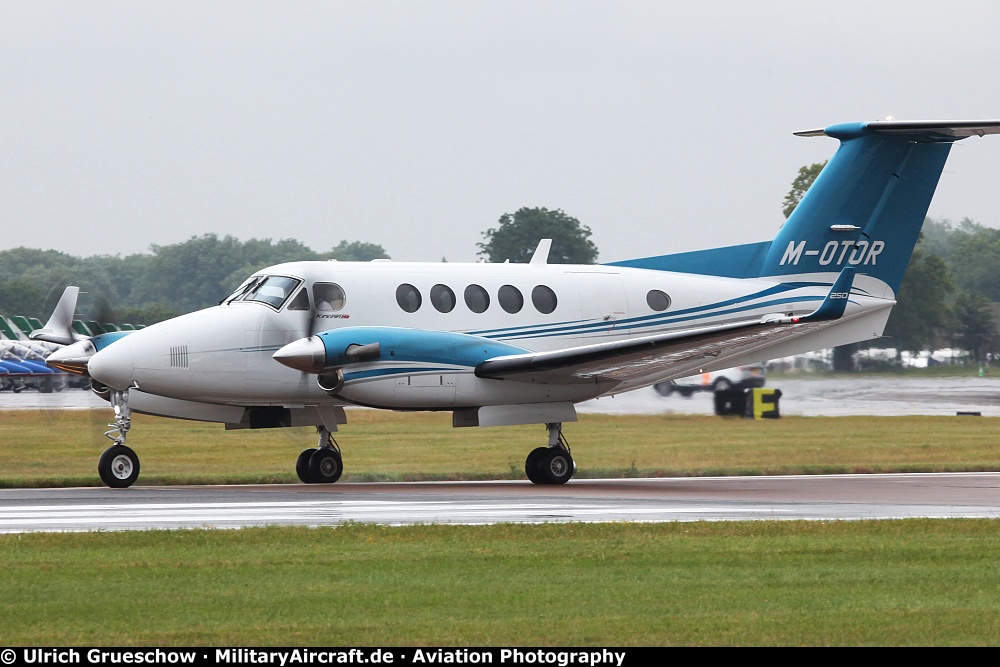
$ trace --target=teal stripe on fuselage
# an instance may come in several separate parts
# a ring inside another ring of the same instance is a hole
[[[786,299],[749,304],[745,308],[734,310],[718,311],[717,309],[796,289],[810,287],[829,287],[832,283],[814,282],[795,282],[778,284],[748,295],[725,300],[709,304],[666,313],[658,313],[619,320],[614,323],[615,328],[647,328],[664,324],[694,320],[699,317],[682,317],[695,313],[701,313],[706,317],[743,311],[761,307],[805,301],[822,300],[822,297],[791,297]],[[599,320],[581,326],[565,327],[557,325],[525,330],[525,326],[513,331],[509,329],[497,329],[478,332],[483,337],[499,340],[541,338],[580,335],[608,329],[609,321]]]
[[[717,317],[723,315],[729,315],[765,307],[795,303],[823,301],[824,296],[810,296],[806,297],[796,297],[756,303],[741,307],[707,313],[691,315],[686,317],[664,317],[658,320],[630,326],[630,333],[635,333],[639,328],[647,329],[664,325]],[[563,334],[549,334],[543,335],[509,337],[513,339],[538,338],[555,337]],[[502,339],[507,337],[497,337]]]

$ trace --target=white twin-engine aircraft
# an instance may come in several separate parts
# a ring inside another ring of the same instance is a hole
[[[773,241],[596,265],[555,265],[546,263],[550,242],[542,239],[529,264],[298,261],[261,269],[218,305],[132,332],[117,332],[81,339],[71,328],[78,288],[68,287],[45,328],[33,337],[68,345],[47,358],[51,366],[91,376],[95,390],[109,398],[116,416],[108,435],[114,442],[99,459],[99,475],[111,487],[129,487],[139,477],[139,458],[125,443],[132,411],[186,419],[225,423],[227,429],[316,426],[319,445],[300,454],[295,468],[303,483],[336,482],[344,469],[340,450],[330,435],[346,422],[345,406],[452,412],[454,427],[546,424],[547,444],[531,451],[524,464],[528,479],[539,484],[565,484],[577,469],[562,433],[562,424],[577,419],[574,404],[701,372],[880,337],[953,141],[1000,132],[1000,121],[916,122],[886,121],[844,124],[797,134],[838,138],[839,149]]]

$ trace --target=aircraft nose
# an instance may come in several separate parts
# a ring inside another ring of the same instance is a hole
[[[129,388],[134,383],[134,365],[132,349],[127,339],[123,339],[99,351],[91,357],[87,366],[90,376],[99,382],[114,389],[121,390]]]
[[[320,373],[324,368],[326,357],[326,351],[322,340],[315,336],[294,341],[277,350],[272,356],[278,362],[288,367],[308,373]]]

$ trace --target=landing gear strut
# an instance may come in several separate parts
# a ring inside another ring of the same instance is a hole
[[[126,435],[130,428],[131,411],[128,405],[128,389],[123,391],[111,390],[109,397],[115,413],[115,422],[110,424],[111,429],[104,434],[115,443],[103,452],[99,460],[98,471],[103,482],[111,488],[125,488],[130,486],[137,480],[140,470],[139,458],[134,451],[125,445]]]
[[[525,470],[529,480],[536,484],[563,484],[571,479],[576,470],[576,465],[571,455],[568,444],[562,433],[562,423],[546,423],[549,436],[548,446],[534,449],[528,456],[525,463]]]
[[[296,472],[300,480],[305,483],[334,483],[340,478],[343,472],[343,464],[340,450],[330,431],[320,425],[317,429],[319,442],[317,448],[304,450],[299,456],[296,463]]]

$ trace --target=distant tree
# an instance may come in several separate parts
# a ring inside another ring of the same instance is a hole
[[[952,308],[956,324],[956,332],[961,338],[962,347],[970,352],[972,359],[978,361],[983,359],[986,346],[996,333],[994,313],[989,300],[983,294],[962,289],[957,295]]]
[[[138,324],[148,324],[173,315],[213,305],[256,271],[268,266],[293,261],[331,258],[365,260],[388,256],[380,245],[343,241],[327,254],[318,254],[297,240],[250,239],[244,243],[235,237],[204,234],[180,243],[151,247],[151,253],[125,256],[96,256],[80,258],[56,251],[22,248],[0,251],[0,311],[46,319],[67,284],[82,288],[77,308],[79,315],[104,322],[125,320]]]
[[[827,163],[827,160],[819,163],[815,163],[811,165],[800,167],[798,174],[793,181],[791,190],[786,195],[783,201],[783,214],[786,219],[790,216]]]
[[[330,251],[322,255],[322,259],[336,259],[340,261],[370,261],[374,259],[389,259],[389,256],[381,245],[356,241],[352,242],[342,241]]]
[[[8,281],[0,281],[0,315],[6,316],[17,315],[40,318],[45,317],[43,310],[43,301],[45,297],[45,292],[35,284],[22,280],[10,280]]]
[[[897,296],[897,304],[892,310],[885,329],[885,335],[893,339],[898,349],[916,352],[933,348],[934,340],[939,334],[946,332],[950,322],[951,314],[946,300],[954,287],[945,262],[938,257],[924,253],[919,244],[912,256]]]
[[[141,308],[123,308],[118,311],[118,323],[130,323],[136,325],[149,325],[175,317],[183,313],[168,309],[157,303]]]
[[[596,262],[598,250],[595,244],[589,240],[591,230],[561,210],[549,210],[545,208],[522,208],[513,214],[505,213],[499,219],[499,226],[483,232],[484,242],[476,244],[480,249],[478,255],[492,262],[503,262],[507,260],[517,263],[528,262],[541,239],[552,238],[552,245],[548,261],[557,264],[591,264]]]
[[[1000,301],[1000,230],[984,227],[970,222],[968,225],[962,226],[952,232],[950,264],[954,275],[956,285],[961,289],[982,294],[991,301]]]
[[[139,301],[134,305],[145,307],[154,303],[165,304],[170,308],[186,312],[213,305],[226,295],[232,286],[225,284],[230,275],[244,264],[241,241],[232,236],[219,237],[213,233],[198,237],[194,236],[185,242],[164,246],[152,246],[153,256],[147,271],[141,276],[133,292],[133,301]]]

